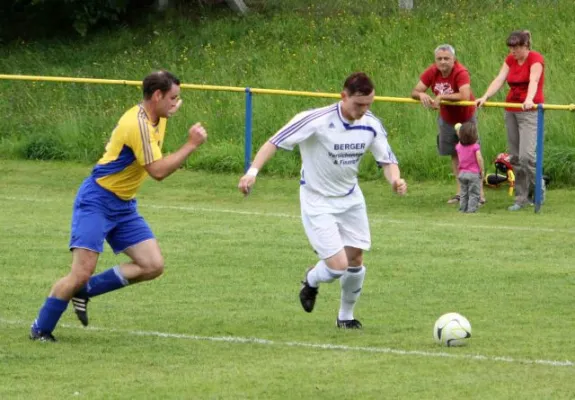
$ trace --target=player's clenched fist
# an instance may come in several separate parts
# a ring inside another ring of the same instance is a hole
[[[404,179],[398,179],[394,181],[392,185],[393,191],[400,195],[404,195],[407,191],[407,184]]]
[[[204,127],[199,122],[195,124],[189,129],[189,133],[188,142],[196,147],[200,146],[203,143],[207,140],[207,133]]]
[[[253,186],[255,184],[256,178],[255,176],[246,174],[240,180],[238,185],[238,189],[245,195],[247,195],[250,193]]]

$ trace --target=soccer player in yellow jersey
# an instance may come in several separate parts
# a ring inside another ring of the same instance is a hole
[[[111,136],[103,156],[97,163],[89,177],[84,180],[77,194],[73,208],[70,245],[73,257],[70,273],[56,282],[31,327],[30,339],[42,341],[56,341],[52,333],[71,299],[78,317],[85,327],[88,323],[86,306],[90,298],[121,288],[127,285],[153,279],[161,275],[164,268],[164,260],[157,242],[150,228],[137,210],[136,193],[147,175],[159,181],[174,173],[191,153],[195,151],[207,138],[207,133],[199,122],[189,129],[187,141],[179,150],[163,158],[161,152],[167,120],[181,107],[180,90],[180,80],[166,70],[150,73],[143,81],[143,101],[126,112],[120,119]],[[108,242],[114,252],[126,254],[132,260],[93,276],[99,255],[103,250],[104,239]]]

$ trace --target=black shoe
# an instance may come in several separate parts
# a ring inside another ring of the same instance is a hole
[[[73,306],[74,310],[78,319],[79,319],[83,326],[87,327],[89,322],[88,320],[87,309],[87,305],[90,300],[88,298],[74,297],[71,299]]]
[[[302,286],[299,295],[300,301],[302,306],[305,311],[309,313],[313,311],[313,310],[318,292],[318,288],[309,286],[307,279],[307,273],[314,267],[310,267],[306,272],[305,280],[302,282]]]
[[[362,329],[362,325],[360,321],[355,319],[351,320],[343,320],[337,319],[336,324],[337,328],[348,329]]]
[[[57,341],[55,337],[50,333],[37,330],[32,326],[30,330],[30,333],[29,338],[32,340],[36,340],[42,342],[55,342]]]

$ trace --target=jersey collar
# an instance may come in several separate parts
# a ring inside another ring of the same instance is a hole
[[[340,100],[337,105],[337,114],[339,118],[342,123],[346,128],[352,125],[356,121],[350,121],[348,120],[344,117],[342,112],[341,109],[342,102]]]
[[[146,118],[154,128],[155,127],[159,124],[160,119],[155,123],[153,123],[143,104],[144,103],[140,103],[138,104],[141,110],[143,111]]]

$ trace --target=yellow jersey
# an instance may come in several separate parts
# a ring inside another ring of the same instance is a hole
[[[126,111],[114,129],[110,139],[106,146],[104,154],[97,163],[92,172],[93,177],[99,185],[113,193],[123,200],[130,200],[134,198],[138,190],[148,174],[144,166],[162,158],[161,148],[163,144],[167,119],[161,117],[156,125],[151,122],[143,106],[139,104]]]

